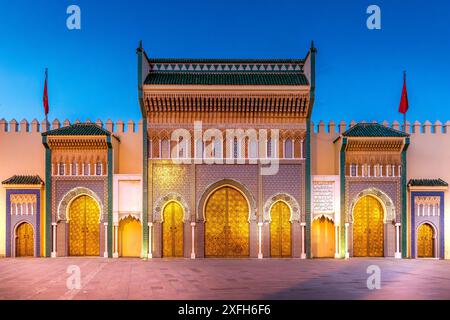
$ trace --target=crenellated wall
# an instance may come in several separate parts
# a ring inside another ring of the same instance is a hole
[[[58,128],[81,122],[77,120],[72,123],[68,120],[61,121],[56,119],[48,123],[45,120],[41,122],[35,119],[30,122],[25,119],[19,122],[14,119],[7,121],[4,119],[0,119],[0,182],[5,180],[14,175],[38,175],[45,181],[45,151],[42,141],[41,133],[49,130]],[[128,174],[138,174],[142,173],[142,136],[143,124],[142,120],[137,123],[131,120],[126,123],[120,120],[116,122],[108,120],[104,123],[99,119],[95,123],[111,132],[120,139],[120,142],[114,146],[118,148],[115,161],[115,173]],[[6,189],[0,186],[0,221],[5,221],[6,203]],[[5,255],[5,224],[0,222],[0,256]],[[42,205],[41,212],[45,212],[44,201],[42,201]],[[42,197],[44,199],[45,195],[43,190]],[[85,122],[91,122],[88,118]]]

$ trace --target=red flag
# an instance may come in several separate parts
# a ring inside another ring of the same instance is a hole
[[[49,107],[48,96],[47,87],[48,73],[48,69],[46,69],[45,72],[45,81],[44,86],[43,99],[43,103],[45,115],[46,117],[49,111]]]
[[[404,80],[402,92],[401,99],[399,107],[399,112],[405,115],[408,110],[409,105],[408,102],[407,90],[406,83],[406,73],[404,73]]]

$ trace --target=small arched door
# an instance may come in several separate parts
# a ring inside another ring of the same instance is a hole
[[[289,207],[286,203],[282,201],[277,201],[272,207],[270,213],[271,218],[270,229],[270,253],[272,257],[289,257],[292,255],[291,250],[291,224],[290,219],[291,215],[291,211]]]
[[[430,224],[426,223],[424,223],[418,228],[417,243],[417,256],[420,258],[430,258],[434,257],[434,232],[433,228]]]
[[[164,208],[163,212],[162,235],[162,242],[163,246],[162,255],[164,257],[183,257],[183,228],[184,224],[183,219],[183,209],[180,204],[174,201],[170,201]]]
[[[312,226],[312,253],[313,257],[318,258],[330,258],[334,257],[335,249],[335,230],[333,221],[323,216],[314,220]]]
[[[380,202],[374,197],[367,195],[359,199],[353,210],[353,257],[382,257],[384,254],[384,211]]]
[[[71,202],[69,213],[69,255],[74,256],[100,256],[100,208],[96,201],[92,198],[83,194]]]
[[[16,257],[23,257],[34,256],[34,233],[33,228],[30,223],[23,222],[19,225],[16,230]]]
[[[140,257],[141,253],[142,235],[142,227],[140,221],[133,217],[129,216],[119,222],[119,255],[123,257]]]

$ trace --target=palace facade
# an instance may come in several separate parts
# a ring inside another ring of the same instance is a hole
[[[342,258],[359,257],[450,258],[450,225],[445,215],[448,211],[450,170],[444,163],[450,163],[450,122],[392,124],[371,122],[312,123],[315,89],[315,48],[311,47],[304,59],[167,59],[149,58],[141,46],[137,49],[138,69],[138,95],[142,119],[138,122],[87,121],[63,122],[0,120],[0,255],[8,257],[32,256],[39,257],[80,256],[162,258]]]

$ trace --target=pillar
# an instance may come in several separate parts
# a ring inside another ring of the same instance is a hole
[[[191,222],[191,259],[195,259],[196,258],[195,251],[195,228],[196,224],[195,222]]]
[[[302,246],[301,259],[306,259],[306,255],[305,240],[306,223],[304,222],[301,223],[302,233]]]
[[[114,239],[113,244],[114,242],[114,247],[113,258],[117,258],[119,257],[118,250],[118,223],[114,223]]]
[[[334,257],[337,259],[338,258],[340,258],[339,249],[339,225],[336,225],[335,228],[335,253]]]
[[[348,231],[349,223],[345,223],[345,259],[349,259],[348,242]]]
[[[262,222],[258,222],[258,236],[259,244],[258,259],[262,259],[263,258],[262,249],[262,228],[263,224]]]
[[[106,221],[104,224],[104,252],[103,256],[104,258],[108,258],[108,224]]]
[[[400,223],[396,223],[395,225],[396,231],[396,247],[395,258],[400,259],[402,258],[402,256],[400,248],[400,228],[401,224]]]
[[[153,246],[152,237],[153,239],[152,230],[153,224],[154,223],[150,222],[148,224],[148,253],[147,257],[150,259],[152,259],[153,255],[152,254]]]
[[[52,225],[53,232],[52,247],[51,257],[54,258],[57,256],[56,247],[56,233],[57,223],[55,222],[53,222]]]

